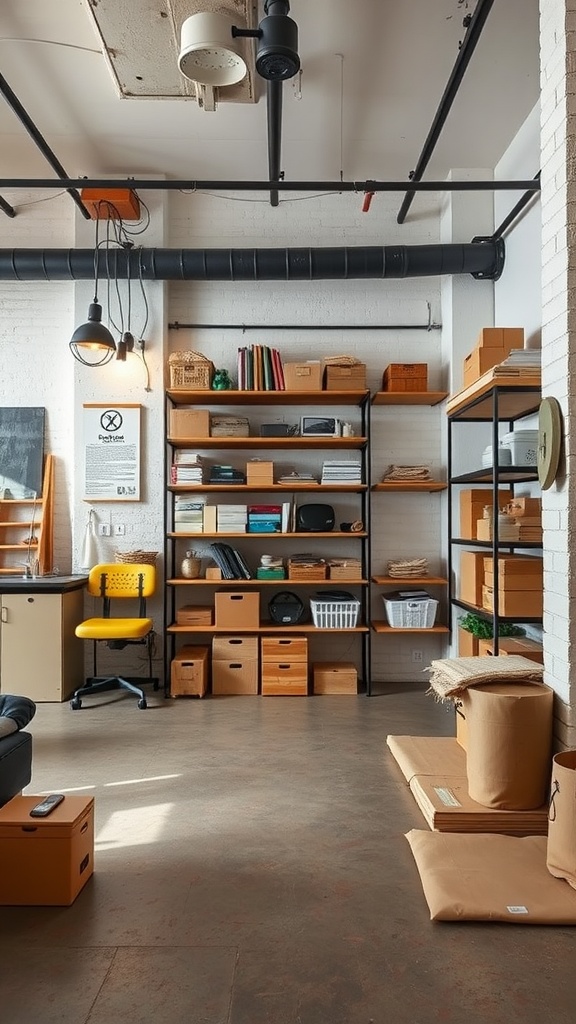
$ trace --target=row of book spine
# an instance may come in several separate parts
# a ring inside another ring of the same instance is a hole
[[[249,347],[245,346],[238,349],[237,365],[238,385],[238,390],[252,390],[281,391],[285,390],[285,383],[281,356],[278,350],[265,345],[255,344]]]

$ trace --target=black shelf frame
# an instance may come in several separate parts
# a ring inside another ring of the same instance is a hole
[[[361,543],[361,575],[365,583],[350,581],[361,602],[359,623],[368,625],[363,632],[357,634],[361,641],[362,693],[371,696],[371,590],[370,583],[371,557],[370,518],[370,390],[352,393],[327,391],[304,393],[257,391],[228,393],[229,405],[234,406],[234,398],[240,393],[242,405],[256,408],[263,405],[270,406],[272,395],[277,396],[278,405],[314,405],[318,399],[322,407],[345,405],[357,407],[360,413],[360,436],[353,439],[330,439],[324,449],[357,451],[361,457],[362,475],[362,488],[340,492],[346,496],[354,493],[359,499],[360,517],[365,527],[364,532],[345,534]],[[169,481],[173,452],[175,448],[187,446],[187,442],[169,440],[169,410],[182,404],[226,405],[226,392],[197,392],[187,398],[167,388],[165,398],[165,453],[164,480]],[[179,539],[201,540],[203,535],[174,535],[174,494],[183,492],[165,484],[164,564],[166,580],[176,578],[176,547]],[[170,666],[176,650],[177,634],[169,631],[169,627],[175,623],[177,585],[164,583],[164,695],[168,698],[170,691]],[[313,488],[286,488],[287,496],[322,494],[330,490],[329,486],[318,485]],[[271,450],[273,438],[249,438],[247,448]],[[295,437],[291,439],[291,448],[323,450],[317,439],[315,444],[307,444],[305,439]],[[298,587],[298,581],[278,580],[278,590],[291,586]],[[259,535],[245,534],[234,535],[237,541],[251,539]],[[185,487],[190,493],[207,493],[205,488]],[[245,445],[233,445],[230,450],[240,455]],[[346,588],[346,581],[333,581],[336,589]],[[205,446],[206,450],[217,450],[207,437]],[[192,442],[199,450],[203,447],[201,438]],[[316,584],[319,588],[331,586],[329,580]],[[227,580],[213,581],[218,586],[226,586]],[[314,533],[303,533],[298,536],[314,538]],[[317,634],[326,636],[328,631],[319,629]],[[265,493],[268,489],[263,486],[257,489]],[[307,630],[306,636],[314,635],[313,631]],[[219,451],[228,449],[218,444]],[[249,493],[239,489],[239,495]],[[207,627],[207,635],[212,631]]]
[[[448,543],[448,594],[449,616],[451,621],[453,606],[482,616],[493,623],[493,645],[495,657],[499,652],[499,623],[504,622],[519,622],[540,624],[543,619],[530,617],[523,619],[501,615],[499,609],[498,562],[501,552],[523,549],[530,550],[543,548],[541,543],[523,541],[513,542],[499,540],[498,507],[499,490],[503,484],[511,485],[513,492],[515,484],[538,481],[536,467],[498,466],[456,475],[452,473],[454,445],[453,430],[460,423],[491,423],[493,453],[497,453],[499,445],[499,425],[508,422],[509,431],[513,429],[514,423],[538,411],[541,395],[541,384],[495,385],[466,402],[448,415],[448,490],[447,509],[449,534]],[[455,595],[452,549],[454,545],[491,550],[494,562],[496,585],[494,589],[492,612],[461,601]],[[492,487],[492,541],[470,540],[452,537],[453,488],[469,482]]]

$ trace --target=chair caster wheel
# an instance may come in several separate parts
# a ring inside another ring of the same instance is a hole
[[[138,709],[139,709],[143,710],[147,708],[147,702],[145,698],[141,698],[138,702]]]
[[[82,706],[82,702],[80,698],[73,698],[70,703],[71,709],[73,710],[77,710],[81,708]]]

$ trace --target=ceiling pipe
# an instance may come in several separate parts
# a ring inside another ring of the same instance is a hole
[[[410,173],[409,178],[414,182],[419,182],[429,162],[462,80],[495,0],[478,0],[476,8],[469,21],[466,33],[455,63],[418,160],[415,170]],[[403,224],[415,195],[415,189],[410,189],[406,193],[396,220],[399,224]]]
[[[0,178],[0,189],[41,189],[78,188],[124,189],[162,191],[211,191],[215,189],[222,191],[268,191],[272,188],[286,192],[355,192],[363,195],[367,192],[406,192],[406,181],[355,180],[351,181],[318,181],[298,180],[294,181],[232,180],[209,179],[209,180],[125,178],[113,179],[85,177],[68,179],[60,182],[49,179],[27,178]],[[540,182],[533,179],[503,180],[484,180],[462,181],[422,181],[414,184],[414,190],[426,192],[489,191],[540,191]]]
[[[267,116],[268,138],[268,159],[269,177],[272,182],[282,178],[281,167],[282,112],[283,88],[283,82],[268,80],[267,85]],[[270,191],[270,205],[276,208],[279,204],[279,193],[277,188]]]
[[[30,136],[37,147],[61,180],[67,179],[68,176],[64,168],[57,158],[4,77],[0,73],[0,92]],[[66,190],[78,207],[85,219],[90,219],[90,213],[83,204],[80,196],[74,188],[68,186]],[[5,213],[9,212],[2,206]]]
[[[504,267],[504,242],[489,240],[463,244],[318,248],[176,249],[146,248],[115,251],[114,279],[232,281],[297,281],[401,278],[469,274],[477,279],[498,280]],[[93,280],[95,273],[95,253],[93,249],[0,249],[0,280],[17,281],[60,281]],[[100,280],[110,278],[107,252],[99,250],[96,270]]]

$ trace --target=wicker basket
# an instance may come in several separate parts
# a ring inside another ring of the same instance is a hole
[[[200,353],[193,351],[180,351],[170,354],[169,359],[170,387],[174,389],[189,390],[210,390],[215,370],[213,363]]]
[[[156,565],[156,560],[158,555],[158,551],[149,551],[138,549],[130,551],[116,551],[116,563],[131,563]]]

